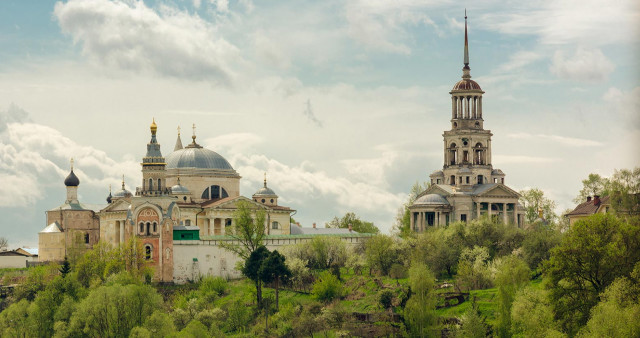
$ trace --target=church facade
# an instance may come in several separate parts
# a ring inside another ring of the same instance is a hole
[[[507,224],[513,224],[520,227],[524,224],[524,209],[518,202],[519,196],[517,192],[505,185],[505,174],[499,169],[493,167],[492,158],[491,131],[484,129],[484,124],[482,104],[484,92],[476,81],[471,80],[469,61],[467,29],[465,16],[464,65],[462,79],[456,83],[451,91],[451,129],[443,132],[443,170],[436,170],[430,176],[430,186],[418,196],[409,208],[411,229],[418,232],[423,231],[429,227],[446,225],[458,221],[468,221],[486,216]]]

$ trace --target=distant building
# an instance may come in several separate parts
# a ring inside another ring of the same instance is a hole
[[[27,267],[28,262],[38,261],[38,249],[24,248],[18,248],[18,249],[7,251],[0,251],[0,268],[23,268]]]
[[[470,73],[466,19],[465,15],[465,30],[464,63],[462,79],[456,83],[450,93],[452,102],[451,121],[451,130],[444,131],[444,162],[443,169],[433,172],[430,176],[430,187],[420,194],[409,208],[411,229],[420,233],[429,227],[446,225],[452,222],[476,219],[486,215],[506,224],[513,224],[522,228],[524,220],[524,208],[518,203],[519,194],[505,185],[505,174],[499,169],[493,169],[492,161],[491,131],[483,128],[483,91],[478,83],[472,80]]]
[[[609,196],[601,197],[597,195],[593,197],[589,196],[587,197],[586,201],[578,205],[575,209],[568,213],[563,216],[568,218],[570,227],[571,225],[572,227],[574,223],[579,220],[598,213],[606,213],[610,211],[611,207],[610,200]]]

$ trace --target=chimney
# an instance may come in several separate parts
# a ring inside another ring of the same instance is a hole
[[[600,196],[598,195],[594,195],[593,202],[595,206],[596,204],[596,206],[600,204]]]
[[[348,226],[349,232],[352,232],[352,225],[350,222]]]
[[[314,230],[316,228],[316,224],[314,221],[313,226]]]
[[[591,201],[591,196],[587,196],[587,197],[586,201],[589,202]]]

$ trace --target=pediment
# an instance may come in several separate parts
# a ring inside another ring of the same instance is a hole
[[[520,196],[517,192],[511,189],[506,186],[501,184],[497,184],[497,185],[482,192],[477,194],[476,196],[489,197],[502,197],[519,198]]]
[[[432,184],[425,190],[416,196],[416,199],[422,196],[429,194],[436,194],[444,196],[450,196],[452,191],[448,191],[445,187],[444,189],[441,185],[436,184]]]
[[[253,200],[243,196],[239,196],[233,198],[221,200],[206,207],[206,209],[237,209],[237,202],[244,201],[248,203],[250,208],[255,210],[260,209],[266,210],[270,209],[269,207],[260,203],[253,201]]]
[[[123,199],[121,199],[109,205],[105,208],[100,211],[103,212],[124,212],[128,211],[130,204],[131,203]]]

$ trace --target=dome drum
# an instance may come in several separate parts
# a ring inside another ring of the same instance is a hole
[[[425,205],[445,205],[447,206],[451,204],[447,201],[447,199],[440,195],[436,194],[427,194],[422,196],[421,196],[415,200],[412,206]]]

